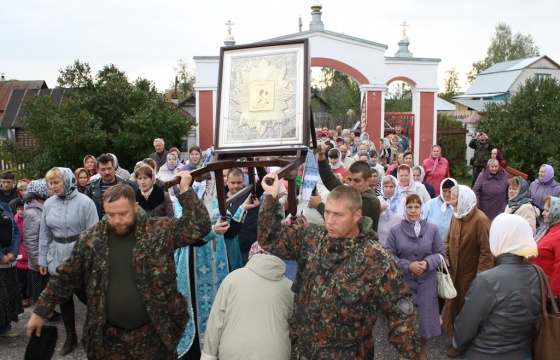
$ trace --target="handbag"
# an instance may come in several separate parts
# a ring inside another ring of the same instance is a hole
[[[445,299],[452,299],[457,296],[457,292],[454,286],[446,264],[444,257],[440,254],[438,254],[440,258],[440,267],[436,269],[438,284],[438,297]]]
[[[540,315],[534,330],[532,342],[533,360],[539,360],[560,359],[560,313],[553,297],[551,287],[544,271],[539,266],[533,265],[537,272],[539,277],[541,291],[542,307]],[[547,291],[551,298],[552,313],[548,313],[546,307]]]

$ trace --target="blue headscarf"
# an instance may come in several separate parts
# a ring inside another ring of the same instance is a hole
[[[389,205],[385,211],[385,215],[386,219],[389,219],[390,214],[389,213],[389,209],[393,214],[397,213],[398,209],[399,201],[402,197],[402,195],[399,190],[398,192],[397,180],[394,176],[390,175],[386,175],[383,180],[384,183],[388,177],[395,187],[395,190],[393,196],[389,198],[385,195],[382,185],[381,192],[381,193],[384,198],[388,203]]]

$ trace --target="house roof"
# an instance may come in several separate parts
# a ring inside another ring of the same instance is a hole
[[[481,72],[472,83],[465,93],[457,98],[478,98],[491,97],[506,94],[525,69],[540,60],[545,58],[560,69],[560,66],[546,55],[534,57],[509,61],[498,63]]]
[[[504,102],[502,101],[496,101],[487,99],[481,100],[459,99],[455,99],[455,102],[459,104],[463,105],[469,108],[470,109],[480,112],[484,112],[486,108],[486,104],[491,103],[495,103],[500,104]]]
[[[438,97],[436,97],[436,110],[439,111],[452,111],[456,110],[456,105],[445,100]]]
[[[2,115],[5,110],[12,91],[12,90],[29,89],[47,89],[48,87],[45,81],[43,80],[17,81],[19,80],[8,80],[6,81],[0,81],[0,119],[2,119]]]
[[[38,89],[12,90],[4,112],[0,126],[2,128],[21,128],[20,120],[24,113],[23,104],[24,100],[29,96],[37,96],[44,95],[49,96],[53,99],[55,103],[59,104],[64,96],[64,94],[70,91],[70,89],[60,88],[51,89],[45,88]]]

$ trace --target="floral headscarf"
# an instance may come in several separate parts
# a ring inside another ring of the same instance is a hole
[[[526,219],[518,215],[502,213],[497,216],[492,222],[489,234],[489,243],[492,254],[496,257],[505,253],[510,253],[519,256],[528,256],[537,255],[537,245],[532,236],[533,232]]]
[[[549,221],[536,235],[535,240],[537,242],[542,239],[550,229],[552,227],[560,223],[560,198],[550,196],[550,200],[549,215],[548,217]]]
[[[24,202],[29,203],[35,199],[45,200],[49,197],[48,193],[48,189],[46,179],[42,178],[44,179],[32,180],[28,186],[26,193],[24,197]]]
[[[97,174],[98,172],[97,165],[97,161],[94,155],[86,155],[83,160],[84,169],[86,166],[86,161],[90,158],[92,158],[94,161],[94,167],[92,171],[90,173],[88,170],[88,181],[91,176]]]
[[[385,216],[388,220],[390,216],[389,211],[390,211],[394,214],[398,212],[398,205],[399,201],[402,197],[402,194],[398,190],[398,180],[394,176],[390,175],[386,175],[383,180],[383,183],[387,181],[391,181],[395,187],[395,190],[393,196],[389,198],[386,196],[383,190],[383,185],[381,191],[381,197],[382,195],[386,202],[387,200],[388,206],[385,211]]]
[[[77,187],[77,181],[75,177],[73,172],[68,168],[62,167],[58,167],[62,174],[62,178],[64,183],[64,194],[60,197],[65,197],[71,194]]]
[[[476,207],[477,201],[476,196],[472,189],[467,186],[463,185],[457,185],[450,190],[453,192],[458,190],[457,207],[457,211],[454,212],[454,216],[458,219],[464,218],[466,216]]]

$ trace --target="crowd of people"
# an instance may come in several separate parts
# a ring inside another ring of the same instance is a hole
[[[416,161],[403,127],[399,125],[386,137],[373,141],[367,133],[323,129],[318,133],[319,145],[297,172],[298,214],[292,217],[286,210],[287,184],[274,173],[275,168],[255,168],[256,196],[238,196],[228,204],[226,216],[219,211],[216,182],[223,181],[227,197],[232,198],[248,184],[248,168],[230,168],[221,180],[211,176],[194,180],[189,173],[212,161],[213,152],[193,145],[184,161],[178,148],[166,149],[163,139],[154,139],[154,152],[136,164],[131,173],[119,166],[116,154],[87,155],[76,170],[55,166],[41,179],[18,179],[9,170],[0,174],[0,337],[19,336],[11,326],[25,307],[34,306],[27,328],[27,336],[39,336],[45,322],[64,321],[65,335],[61,355],[70,354],[77,345],[74,295],[88,307],[82,342],[88,358],[102,359],[120,356],[135,358],[231,359],[268,358],[372,359],[374,355],[373,327],[379,314],[386,319],[389,339],[402,358],[426,360],[429,340],[441,335],[442,329],[453,338],[447,356],[474,359],[531,359],[531,338],[542,301],[558,302],[560,279],[560,185],[554,179],[554,168],[544,163],[532,184],[517,175],[509,179],[504,158],[485,133],[477,133],[469,145],[474,149],[472,188],[453,179],[442,148],[435,144],[422,162]],[[438,299],[436,270],[442,256],[446,260],[457,295],[454,299]],[[541,300],[538,278],[530,263],[543,267],[554,292]],[[178,176],[180,184],[169,188],[164,183]]]

